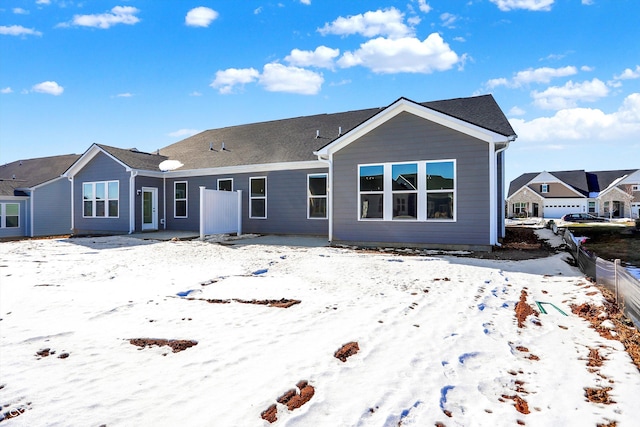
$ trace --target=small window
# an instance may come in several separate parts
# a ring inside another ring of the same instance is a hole
[[[359,170],[360,210],[360,219],[382,219],[384,212],[384,165],[372,165],[370,166],[360,166]]]
[[[19,203],[2,203],[0,206],[0,228],[19,228]]]
[[[87,182],[83,183],[83,217],[110,217],[114,218],[119,216],[119,181],[107,181],[103,182]]]
[[[266,177],[251,177],[250,182],[249,201],[250,205],[249,210],[249,216],[253,219],[267,219],[267,190]]]
[[[547,184],[541,184],[540,187],[540,192],[543,193],[548,193],[549,191],[549,185]]]
[[[327,174],[316,174],[312,175],[308,175],[308,218],[313,219],[327,219],[327,205],[328,199],[327,194]]]
[[[188,187],[187,182],[174,182],[174,217],[179,218],[186,218],[188,215],[187,209],[188,203]]]
[[[631,187],[632,191],[635,192],[640,191],[640,184],[633,184]]]
[[[227,179],[218,179],[217,183],[217,187],[218,191],[233,191],[233,178],[229,178]]]

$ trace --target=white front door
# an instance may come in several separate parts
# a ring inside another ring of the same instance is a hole
[[[153,230],[158,230],[157,198],[158,188],[142,187],[142,231]]]

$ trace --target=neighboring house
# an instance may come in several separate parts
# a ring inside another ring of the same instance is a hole
[[[326,235],[331,242],[373,245],[409,245],[425,247],[466,247],[491,248],[504,234],[504,151],[517,136],[491,94],[475,97],[420,103],[401,98],[387,107],[294,118],[208,130],[166,147],[153,154],[93,144],[64,175],[72,181],[73,229],[75,234],[126,233],[159,229],[198,231],[201,218],[200,188],[241,191],[242,231],[246,233]],[[183,164],[178,170],[160,171],[159,165],[169,159]]]
[[[69,188],[69,181],[61,176],[65,170],[78,159],[79,155],[63,155],[49,157],[21,160],[0,166],[0,238],[45,236],[71,234],[71,200]]]
[[[512,217],[534,217],[559,218],[566,214],[573,213],[589,213],[610,218],[640,218],[640,168],[631,170],[619,170],[588,172],[582,170],[530,173],[524,174],[514,180],[510,184],[507,201],[508,207],[507,216]]]

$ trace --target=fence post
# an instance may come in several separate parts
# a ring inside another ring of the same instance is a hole
[[[237,225],[237,236],[241,236],[242,234],[242,190],[238,190],[237,202],[238,206]]]
[[[619,306],[618,295],[618,287],[619,283],[618,274],[618,268],[620,264],[620,259],[615,259],[614,262],[614,281],[615,291],[616,305]]]

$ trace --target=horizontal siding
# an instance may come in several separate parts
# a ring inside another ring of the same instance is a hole
[[[338,241],[405,243],[428,245],[488,245],[490,241],[490,210],[496,207],[489,205],[489,144],[408,113],[402,113],[341,150],[334,155],[334,194],[333,205],[334,221],[333,240]],[[457,222],[377,221],[358,221],[358,164],[435,160],[455,158],[457,170]]]
[[[313,173],[326,173],[328,169],[307,169],[305,170],[295,170],[258,172],[229,175],[214,175],[188,178],[184,179],[167,179],[167,229],[199,231],[199,187],[203,186],[208,189],[217,189],[217,180],[233,178],[233,189],[242,191],[242,233],[271,234],[291,234],[328,235],[328,220],[307,219],[307,175]],[[249,219],[249,178],[267,176],[267,219]],[[174,185],[176,181],[188,181],[188,218],[174,218]]]
[[[21,237],[28,235],[29,225],[29,202],[26,200],[4,199],[4,201],[0,196],[0,203],[15,203],[19,204],[19,227],[11,228],[0,228],[0,238],[4,238]]]
[[[71,233],[71,185],[68,179],[60,178],[36,189],[32,195],[33,211],[33,236],[47,236],[69,234]]]
[[[124,167],[103,153],[98,153],[74,178],[74,233],[79,234],[94,234],[129,233],[129,216],[130,212],[129,197],[129,193],[130,173],[126,171]],[[115,180],[119,181],[119,218],[83,218],[82,199],[82,186],[84,182],[109,181]]]

